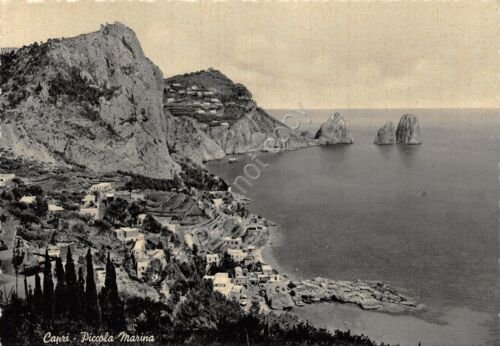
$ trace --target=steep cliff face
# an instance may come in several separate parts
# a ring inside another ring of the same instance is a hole
[[[421,140],[420,131],[418,120],[416,116],[412,114],[404,114],[401,118],[396,131],[396,139],[397,143],[413,145],[421,144]]]
[[[377,134],[374,141],[374,144],[383,145],[385,145],[394,144],[396,140],[395,129],[394,125],[393,123],[389,121],[381,128],[377,131]]]
[[[329,117],[327,121],[321,125],[314,138],[319,140],[321,144],[352,144],[353,142],[349,125],[339,113],[335,113],[334,115]]]
[[[36,44],[22,48],[15,53],[3,57],[0,73],[0,84],[4,93],[0,98],[0,108],[2,112],[2,127],[8,135],[0,137],[0,146],[11,148],[12,154],[24,157],[31,157],[60,164],[75,163],[97,171],[114,171],[120,169],[162,178],[170,177],[178,170],[178,166],[170,157],[167,142],[168,120],[163,111],[162,103],[163,93],[163,79],[161,71],[145,57],[135,33],[123,24],[117,23],[100,27],[99,31],[67,39],[50,40],[40,45]]]
[[[190,158],[197,162],[221,158],[228,154],[237,154],[261,150],[272,150],[277,147],[290,149],[308,145],[305,138],[295,131],[288,129],[284,130],[284,125],[270,116],[256,104],[247,88],[240,84],[234,83],[219,71],[212,69],[186,74],[165,79],[164,100],[165,111],[168,118],[173,117],[172,121],[175,125],[175,134],[170,136],[168,140],[169,145],[178,155]],[[186,140],[192,137],[196,140]]]

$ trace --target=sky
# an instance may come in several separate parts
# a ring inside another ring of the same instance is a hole
[[[23,1],[3,0],[0,4],[0,47],[14,47],[58,37],[67,37],[98,30],[101,24],[119,21],[133,29],[141,42],[145,54],[168,76],[214,67],[235,81],[245,84],[261,107],[267,108],[310,109],[355,108],[496,108],[498,104],[498,27],[495,1],[373,1],[245,2],[213,1],[191,2],[153,1],[72,1],[47,1],[29,4]]]

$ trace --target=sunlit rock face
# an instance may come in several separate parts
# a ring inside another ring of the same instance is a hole
[[[335,113],[334,115],[329,118],[326,122],[321,125],[314,138],[319,140],[321,144],[352,144],[353,140],[350,129],[349,125],[339,113]]]
[[[389,121],[381,128],[377,131],[377,134],[374,141],[374,144],[381,145],[388,145],[396,143],[395,127],[393,123]]]
[[[401,144],[416,145],[421,144],[421,140],[420,131],[418,120],[416,116],[412,114],[404,114],[401,118],[396,131],[396,142]]]

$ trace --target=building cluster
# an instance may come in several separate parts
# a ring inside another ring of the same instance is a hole
[[[173,115],[178,116],[184,115],[191,116],[194,114],[201,116],[209,115],[217,117],[222,117],[224,113],[224,106],[220,99],[217,96],[217,91],[215,88],[205,89],[201,86],[193,85],[187,86],[180,83],[173,83],[165,85],[166,101],[165,106]]]
[[[5,55],[13,52],[15,53],[18,49],[19,51],[19,48],[11,47],[1,47],[0,50],[0,55]]]
[[[148,249],[146,242],[151,235],[144,232],[142,226],[147,214],[138,214],[137,221],[132,227],[115,226],[111,228],[113,242],[122,244],[119,252],[111,252],[112,259],[116,264],[124,260],[122,250],[133,259],[133,270],[138,274],[136,278],[159,283],[163,271],[172,257],[181,262],[189,259],[196,245],[199,255],[205,257],[208,268],[214,275],[205,275],[204,279],[213,281],[213,289],[228,298],[236,301],[247,307],[249,302],[247,296],[256,290],[265,289],[268,284],[281,281],[279,274],[269,265],[264,262],[256,245],[262,239],[267,227],[265,220],[254,216],[245,219],[233,212],[239,207],[237,197],[229,191],[212,191],[193,194],[210,219],[202,224],[191,227],[177,223],[171,217],[153,216],[162,226],[167,227],[175,238],[182,241],[167,241],[168,255],[163,248]],[[117,190],[112,182],[97,182],[89,187],[81,200],[78,213],[91,223],[104,218],[106,203],[118,197],[128,201],[147,200],[144,190],[125,191]],[[64,260],[66,251],[73,243],[58,240],[58,243],[32,248],[28,252],[33,255],[25,257],[33,260],[32,265],[36,267],[44,260],[45,250],[52,257],[60,257]],[[47,200],[49,215],[64,212],[64,208],[56,200]],[[106,273],[104,266],[95,266],[96,284],[103,287]],[[15,174],[0,174],[0,186],[8,186],[15,182]],[[24,195],[19,198],[18,202],[28,205],[37,204],[37,196]],[[229,257],[235,266],[230,270],[224,270],[221,266]],[[231,231],[225,229],[223,223],[230,219],[237,227]],[[168,286],[162,282],[159,286],[161,294],[168,295]],[[128,264],[124,269],[129,270]]]

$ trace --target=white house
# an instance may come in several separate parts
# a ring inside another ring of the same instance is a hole
[[[269,275],[273,274],[273,269],[271,265],[266,264],[262,264],[262,271],[265,275]]]
[[[244,251],[240,249],[229,249],[228,248],[227,253],[235,262],[240,262],[244,260],[247,255],[248,254]]]
[[[139,231],[137,228],[127,227],[123,227],[121,228],[115,229],[114,231],[118,239],[123,242],[133,241],[137,241],[140,237]],[[144,236],[142,233],[142,237]]]
[[[59,213],[65,210],[61,207],[54,204],[48,204],[48,211],[50,214],[54,214]]]
[[[213,199],[212,201],[216,209],[220,209],[220,207],[224,204],[223,199],[219,198],[215,198],[217,199]]]
[[[208,254],[207,253],[206,258],[207,267],[209,267],[212,265],[219,265],[220,261],[220,258],[218,254]]]
[[[234,238],[228,237],[224,237],[223,242],[224,240],[224,245],[225,245],[231,248],[240,248],[242,243],[242,241],[241,237]]]
[[[20,202],[29,205],[33,204],[35,202],[36,198],[35,196],[22,196],[22,198],[18,201]]]
[[[100,267],[96,267],[95,269],[96,281],[96,286],[100,288],[104,286],[105,284],[106,271],[104,268]]]
[[[233,284],[232,285],[231,280],[229,277],[228,273],[224,273],[220,272],[213,275],[215,276],[209,276],[207,275],[203,278],[207,280],[212,280],[213,284],[213,290],[222,294],[227,297],[229,297]]]
[[[149,265],[150,261],[148,257],[144,256],[137,259],[137,277],[140,279],[142,279],[146,270]]]
[[[113,188],[112,183],[108,182],[104,182],[96,184],[92,185],[89,189],[89,192],[109,192],[113,190]]]
[[[132,250],[134,254],[135,258],[138,258],[145,254],[146,249],[145,248],[145,241],[143,237],[141,238],[143,239],[137,239]]]
[[[94,220],[101,220],[103,216],[101,211],[100,208],[96,207],[92,208],[80,208],[79,213],[80,215],[85,216],[89,216]]]
[[[3,187],[8,185],[16,176],[15,174],[0,174],[0,187]]]

